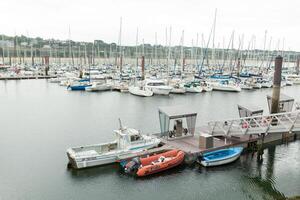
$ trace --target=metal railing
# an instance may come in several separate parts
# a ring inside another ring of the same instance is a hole
[[[273,133],[300,131],[300,111],[295,111],[293,112],[289,112],[273,114],[262,116],[255,116],[243,118],[226,120],[220,121],[212,121],[208,123],[210,133],[213,135],[233,135],[250,134]]]

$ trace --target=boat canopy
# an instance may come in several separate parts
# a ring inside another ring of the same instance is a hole
[[[170,121],[172,120],[181,119],[185,118],[188,132],[189,133],[194,136],[196,122],[197,112],[196,112],[188,107],[186,106],[167,106],[165,107],[160,107],[159,110],[159,116],[161,132],[161,136],[165,136],[169,133],[170,129]]]

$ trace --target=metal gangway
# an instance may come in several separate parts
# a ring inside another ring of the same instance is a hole
[[[208,123],[209,134],[216,136],[220,135],[221,136],[228,135],[226,136],[236,135],[255,134],[259,134],[266,133],[264,134],[278,133],[295,132],[300,131],[300,111],[297,111],[281,113],[266,115],[265,116],[261,115],[242,118],[225,120],[219,121],[212,121]]]

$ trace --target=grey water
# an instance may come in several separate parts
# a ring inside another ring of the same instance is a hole
[[[74,146],[105,142],[113,139],[113,130],[118,128],[118,118],[121,118],[125,126],[136,128],[145,133],[159,132],[158,107],[172,105],[186,105],[198,111],[197,126],[213,120],[238,117],[237,104],[255,105],[264,108],[264,113],[268,113],[266,95],[271,93],[271,89],[264,89],[235,93],[217,92],[194,94],[162,96],[155,96],[148,98],[137,97],[126,93],[111,92],[93,93],[67,91],[65,87],[49,83],[45,80],[25,80],[21,81],[0,81],[0,200],[42,200],[62,199],[66,200],[93,199],[129,199],[198,199],[206,200],[227,199],[282,199],[292,196],[300,195],[300,140],[285,144],[274,145],[265,149],[262,162],[258,162],[255,155],[245,154],[236,162],[225,166],[206,169],[197,165],[191,166],[181,166],[147,178],[134,178],[123,173],[117,164],[81,170],[73,170],[67,169],[66,148]],[[281,92],[300,100],[300,86],[284,87]]]

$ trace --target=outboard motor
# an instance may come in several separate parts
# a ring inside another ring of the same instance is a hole
[[[138,169],[141,163],[140,164],[140,160],[137,156],[136,158],[134,158],[129,162],[125,165],[124,171],[129,174],[134,174]]]

